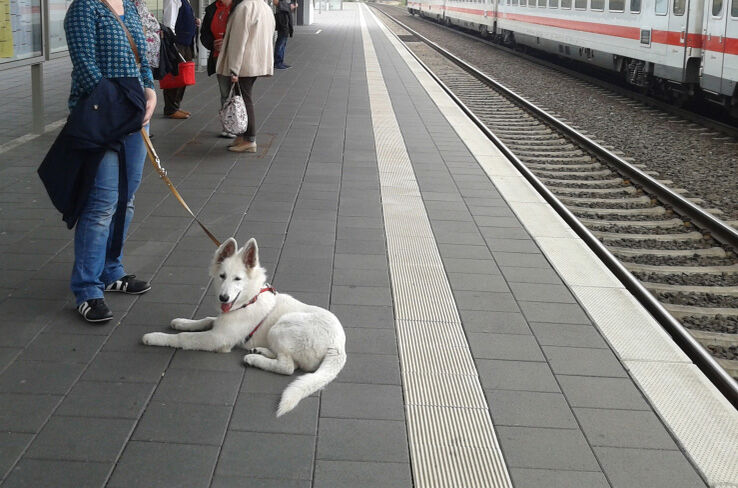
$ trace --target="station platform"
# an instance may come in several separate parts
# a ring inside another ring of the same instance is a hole
[[[360,487],[662,488],[738,487],[738,414],[621,285],[439,88],[364,4],[344,2],[344,10],[321,13],[312,26],[298,27],[286,49],[292,68],[255,83],[258,153],[241,155],[226,151],[228,140],[219,138],[217,82],[201,73],[182,104],[193,116],[181,122],[162,118],[160,108],[152,123],[153,142],[169,175],[198,217],[220,238],[258,239],[261,262],[278,291],[333,310],[346,329],[348,362],[336,380],[279,420],[273,416],[279,395],[292,378],[244,367],[242,349],[223,354],[147,347],[139,342],[145,332],[166,331],[172,318],[213,316],[219,307],[207,271],[215,247],[187,215],[148,163],[125,250],[127,271],[152,281],[152,290],[143,296],[106,296],[116,318],[105,326],[89,326],[78,317],[69,287],[73,236],[53,209],[35,172],[56,135],[54,131],[0,153],[0,479],[0,487],[147,487]]]

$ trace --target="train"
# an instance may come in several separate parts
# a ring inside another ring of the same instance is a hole
[[[563,58],[590,64],[609,71],[641,90],[660,93],[676,104],[699,97],[719,104],[734,116],[738,116],[738,96],[736,84],[738,80],[738,0],[674,0],[408,0],[407,8],[410,13],[458,27],[475,31],[482,36],[515,48],[543,51]]]

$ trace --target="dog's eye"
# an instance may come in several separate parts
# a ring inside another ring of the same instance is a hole
[[[226,275],[225,273],[222,273],[218,276],[222,279],[225,279]]]
[[[239,281],[243,278],[236,276],[238,277],[234,277],[234,281]]]

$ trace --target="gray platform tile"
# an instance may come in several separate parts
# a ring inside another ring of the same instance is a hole
[[[660,420],[652,411],[574,408],[574,412],[591,446],[598,446],[674,450],[679,449]]]
[[[207,268],[203,267],[199,273],[201,280],[199,284],[182,284],[162,283],[152,287],[150,291],[140,297],[137,301],[135,306],[150,309],[156,308],[159,304],[166,303],[172,303],[195,304],[199,303],[205,291],[208,281],[207,272]],[[190,255],[190,263],[192,260],[192,255]]]
[[[491,251],[496,252],[522,253],[527,254],[540,254],[540,250],[533,240],[498,238],[485,237],[485,241]]]
[[[352,285],[350,286],[336,285],[332,287],[331,298],[331,302],[336,304],[355,305],[384,306],[392,306],[392,298],[388,287],[374,286],[358,286]]]
[[[443,262],[447,272],[464,273],[473,273],[480,274],[499,275],[500,271],[494,260],[488,259],[481,260],[477,259],[444,258]]]
[[[493,251],[492,254],[495,260],[500,267],[522,267],[535,268],[550,269],[551,265],[542,254]]]
[[[287,386],[299,376],[304,373],[299,370],[292,375],[288,376],[270,372],[251,367],[246,367],[245,372],[245,377],[240,390],[241,392],[280,395]],[[317,392],[312,395],[317,397]]]
[[[36,437],[25,455],[26,458],[102,462],[114,462],[122,450],[135,424],[135,419],[104,419],[85,417],[67,417],[54,415]]]
[[[245,218],[239,229],[245,229],[252,235],[258,235],[258,233],[273,234],[286,234],[288,224],[285,222],[277,222],[258,220],[254,220],[247,218]],[[229,234],[233,235],[234,233]]]
[[[336,241],[336,252],[343,254],[379,254],[384,255],[387,251],[385,242],[382,240],[355,240],[343,239]]]
[[[20,432],[33,433],[37,432],[46,421],[61,400],[62,396],[47,395],[25,394],[2,393],[0,396],[0,431],[11,432]]]
[[[508,292],[496,292],[476,291],[454,290],[454,296],[459,310],[470,310],[494,312],[519,312],[518,304],[512,294]]]
[[[174,350],[170,350],[170,355],[151,354],[140,352],[125,352],[105,351],[98,354],[82,377],[85,381],[112,381],[157,383],[164,372]]]
[[[41,326],[45,325],[56,316],[65,304],[67,300],[53,300],[28,297],[21,298],[11,297],[0,303],[0,312],[4,318],[4,322],[10,326],[21,329],[17,323],[22,323],[24,327],[38,330],[36,326]],[[7,335],[3,334],[3,345],[9,345],[6,339]],[[67,272],[64,278],[68,280],[69,269],[67,266]]]
[[[382,218],[382,208],[377,204],[358,203],[346,204],[343,199],[342,199],[338,209],[338,213],[341,218],[348,217],[357,217]]]
[[[132,440],[168,443],[191,444],[200,444],[220,446],[223,441],[231,412],[231,406],[192,404],[167,402],[165,403],[153,401],[148,405],[146,411],[137,426],[132,436]]]
[[[431,225],[433,229],[434,233],[438,233],[442,234],[447,233],[478,233],[479,231],[477,226],[473,222],[441,221],[431,221]]]
[[[355,240],[366,241],[370,240],[375,241],[385,242],[385,237],[383,229],[368,228],[370,229],[343,226],[338,223],[336,239],[341,240]],[[351,255],[356,253],[347,253]]]
[[[557,273],[551,268],[546,269],[540,268],[518,267],[512,267],[504,266],[500,268],[502,273],[509,282],[530,283],[538,283],[561,284],[563,283]]]
[[[326,195],[330,197],[321,199],[315,198],[305,198],[301,191],[301,196],[296,203],[296,207],[303,208],[321,210],[331,210],[335,213],[337,208],[338,202],[337,194],[333,193],[327,193]]]
[[[189,285],[193,287],[200,286],[204,286],[208,283],[209,279],[206,272],[207,266],[207,262],[201,266],[194,266],[194,262],[192,266],[164,266],[151,278],[152,286],[158,288],[160,284],[166,284]],[[211,242],[207,248],[207,252],[212,251],[213,247]],[[190,250],[192,254],[193,258],[201,253]]]
[[[546,361],[533,335],[508,334],[468,333],[467,335],[474,359],[496,359],[520,361]]]
[[[515,214],[512,211],[507,205],[488,205],[469,205],[469,210],[476,220],[476,217],[514,217]],[[505,239],[498,235],[497,239],[503,240]],[[503,247],[504,242],[499,242],[500,247]],[[494,200],[496,203],[499,199]]]
[[[500,445],[509,468],[527,468],[561,470],[598,471],[600,469],[597,461],[581,432],[576,429],[560,429],[500,426],[496,428]]]
[[[496,216],[480,216],[474,218],[476,225],[481,228],[485,227],[490,228],[522,228],[522,225],[516,217]],[[487,192],[483,190],[468,190],[461,193],[466,197],[483,197]]]
[[[439,244],[449,244],[472,245],[479,246],[484,245],[484,241],[479,233],[467,233],[445,232],[434,230],[434,237]]]
[[[504,390],[489,390],[485,391],[493,420],[495,426],[517,426],[574,429],[578,428],[576,420],[564,396],[560,393],[552,393]]]
[[[289,259],[299,259],[303,258],[310,259],[331,259],[334,253],[333,245],[313,244],[302,244],[298,245],[289,243],[289,239],[282,249],[280,258]],[[260,256],[261,254],[261,248],[260,246]]]
[[[389,462],[408,463],[408,444],[404,422],[383,420],[339,419],[331,418],[322,418],[319,427],[317,460],[348,461]]]
[[[47,332],[39,335],[24,351],[20,358],[26,360],[51,361],[57,362],[80,363],[86,364],[91,360],[104,342],[105,337],[97,336],[67,334],[52,332]]]
[[[453,290],[494,292],[509,292],[510,290],[506,282],[502,276],[498,275],[463,273],[450,272],[448,269],[448,278]]]
[[[240,348],[236,347],[229,353],[217,353],[206,351],[200,351],[176,350],[168,369],[190,369],[208,371],[222,371],[242,373],[244,368],[243,360],[244,350]]]
[[[347,325],[354,325],[343,323],[346,336],[346,352],[351,353],[357,352],[360,353],[383,354],[397,354],[397,345],[395,332],[393,329],[365,328],[348,327]]]
[[[487,247],[485,246],[464,245],[454,244],[441,244],[438,246],[441,257],[445,259],[448,258],[455,258],[481,260],[487,260],[492,258]]]
[[[509,470],[515,488],[539,488],[543,487],[550,488],[612,488],[601,471],[577,471],[557,470],[513,468]]]
[[[111,463],[84,462],[28,459],[24,458],[15,466],[6,479],[2,487],[15,488],[46,487],[63,488],[98,488],[103,486],[111,468]]]
[[[422,194],[424,201],[451,202],[461,202],[463,201],[460,196],[457,192],[452,191],[450,192],[426,192]]]
[[[520,300],[518,303],[524,315],[529,322],[545,322],[565,324],[591,324],[590,320],[579,304],[554,303],[525,301]]]
[[[347,268],[343,268],[334,270],[333,277],[333,285],[358,286],[384,287],[389,289],[389,273],[385,270],[372,270],[370,269],[358,271]]]
[[[644,449],[628,449],[608,447],[595,447],[594,450],[605,474],[611,482],[612,486],[634,488],[694,488],[707,486],[683,454],[679,451],[671,451]]]
[[[343,227],[363,229],[372,229],[383,230],[383,221],[381,217],[364,217],[340,216],[338,223],[338,227]]]
[[[306,220],[308,221],[313,220],[324,221],[338,218],[335,210],[324,210],[306,209],[297,207],[290,216],[285,216],[285,218],[290,218],[296,220]]]
[[[598,348],[605,349],[609,347],[595,327],[588,325],[561,324],[547,323],[531,322],[530,327],[541,345]]]
[[[280,293],[288,294],[300,301],[304,303],[321,307],[328,308],[330,301],[330,294],[328,290],[324,291],[319,290],[316,286],[312,292],[300,290],[292,289],[288,286],[281,285],[277,286]],[[283,281],[278,282],[283,284]]]
[[[497,312],[466,310],[460,310],[463,326],[466,331],[471,332],[506,334],[518,334],[531,335],[532,333],[527,324],[522,314],[518,312]]]
[[[197,303],[165,303],[163,304],[157,304],[156,307],[138,307],[134,306],[125,316],[124,321],[127,324],[151,324],[154,331],[158,327],[168,327],[168,324],[175,318],[191,318],[197,307]],[[203,269],[203,277],[206,277],[206,270]]]
[[[276,418],[276,411],[281,395],[270,394],[241,392],[238,397],[229,426],[229,430],[291,434],[316,435],[318,422],[318,411],[320,407],[320,399],[316,396],[311,396],[302,400],[294,409],[280,418]]]
[[[289,270],[280,269],[272,282],[273,286],[281,293],[298,294],[309,292],[315,292],[325,296],[330,295],[331,283],[329,269],[325,272],[318,276],[314,275],[294,273]]]
[[[201,488],[209,485],[220,448],[214,446],[145,442],[131,441],[127,445],[125,450],[117,464],[107,487],[112,488],[128,488],[135,487],[158,488]]]
[[[628,374],[610,349],[601,349],[579,348],[552,346],[541,346],[548,359],[552,369],[556,375],[598,376],[607,377],[626,377]]]
[[[33,438],[33,435],[29,433],[9,432],[0,432],[0,478],[1,480],[8,471],[14,465]]]
[[[222,449],[216,469],[216,476],[237,476],[266,477],[278,475],[283,478],[309,480],[312,476],[315,442],[315,436],[307,435],[229,431]]]
[[[529,240],[532,238],[525,229],[521,227],[488,227],[480,226],[480,232],[485,239],[500,239],[523,240]]]
[[[164,331],[171,332],[171,330],[160,325],[133,325],[126,323],[115,327],[110,336],[103,346],[101,351],[132,352],[138,352],[163,355],[170,358],[172,351],[165,348],[144,346],[141,342],[143,334],[155,331]]]
[[[281,237],[285,244],[296,245],[321,245],[333,248],[335,243],[335,231],[326,232],[303,230],[294,230],[291,228],[285,240],[285,236]],[[274,242],[275,247],[281,247],[282,243]],[[255,236],[260,245],[261,241],[258,236]]]
[[[263,478],[247,477],[225,476],[216,475],[213,480],[209,488],[242,488],[247,487],[270,488],[311,488],[312,484],[310,480],[290,480],[282,478]],[[275,473],[277,476],[279,473]]]
[[[516,299],[522,301],[537,302],[568,303],[576,303],[575,299],[567,287],[563,285],[530,283],[510,283],[511,290]]]
[[[320,410],[321,418],[379,419],[384,420],[395,420],[404,421],[403,395],[402,388],[398,385],[386,385],[351,383],[337,383],[322,394]]]
[[[13,361],[23,350],[22,348],[18,347],[0,347],[0,372]]]
[[[337,382],[354,383],[380,384],[387,385],[401,385],[399,361],[396,355],[389,355],[358,353],[351,353],[344,368],[339,374],[336,380]]]
[[[483,389],[495,389],[542,392],[560,392],[558,384],[548,365],[544,362],[475,359]]]
[[[467,209],[461,210],[435,209],[426,209],[427,213],[429,219],[434,220],[466,221],[470,222],[473,220]]]
[[[568,401],[574,407],[580,407],[637,410],[651,410],[650,406],[646,401],[641,393],[630,378],[617,378],[574,376],[559,375],[557,378]]]
[[[152,400],[166,403],[171,402],[196,403],[214,405],[233,405],[243,376],[243,372],[191,370],[187,369],[168,369],[161,381],[154,395]]]
[[[56,411],[56,415],[69,416],[138,419],[152,394],[155,386],[151,383],[97,382],[81,381],[75,385]]]
[[[387,257],[383,255],[351,254],[342,254],[336,253],[335,255],[334,264],[335,268],[344,268],[357,270],[368,269],[384,270],[388,269]]]
[[[62,394],[66,393],[85,368],[85,364],[15,360],[0,376],[0,392],[47,394]]]
[[[315,468],[315,476],[313,484],[313,488],[339,488],[350,487],[373,488],[400,488],[413,486],[409,463],[384,463],[317,460]]]
[[[173,246],[171,242],[150,240],[146,241],[140,240],[142,241],[127,241],[125,247],[125,256],[142,255],[146,255],[157,256],[162,258],[169,253]]]
[[[69,276],[62,280],[50,279],[45,277],[45,267],[35,273],[31,279],[26,279],[30,276],[27,272],[23,272],[25,278],[11,287],[12,291],[12,295],[8,295],[9,298],[16,297],[43,297],[45,299],[65,301],[71,298],[71,293],[69,289]],[[71,269],[70,265],[63,263],[66,265]],[[11,283],[7,283],[9,287]]]

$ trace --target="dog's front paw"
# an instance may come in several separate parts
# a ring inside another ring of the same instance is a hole
[[[146,333],[142,338],[142,343],[146,345],[155,346],[168,346],[168,334],[162,333],[160,332]]]
[[[190,321],[189,319],[181,318],[175,318],[177,319],[173,319],[170,323],[170,327],[173,329],[178,330],[183,330],[185,325],[189,323]]]
[[[246,354],[243,359],[244,363],[250,366],[252,366],[256,367],[257,362],[261,360],[262,359],[262,355],[257,353],[252,353],[254,354]]]

